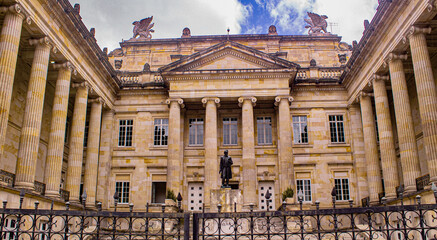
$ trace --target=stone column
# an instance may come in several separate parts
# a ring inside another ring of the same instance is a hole
[[[167,173],[167,190],[173,190],[175,194],[181,193],[182,185],[182,166],[183,158],[181,158],[181,151],[183,151],[181,143],[182,139],[181,134],[181,108],[184,108],[183,100],[179,98],[170,98],[165,101],[169,106],[169,122],[168,145],[168,150]]]
[[[218,173],[219,171],[218,148],[218,138],[217,133],[218,129],[217,120],[217,109],[220,105],[220,99],[212,97],[210,98],[203,98],[202,101],[204,107],[206,107],[205,114],[205,132],[204,143],[205,147],[204,174],[205,179],[204,186],[204,201],[207,208],[211,208],[211,190],[219,187],[219,177]]]
[[[34,190],[34,182],[37,160],[38,151],[40,140],[40,134],[44,101],[45,90],[46,86],[48,66],[51,46],[47,37],[39,39],[33,39],[29,41],[31,45],[36,45],[28,86],[25,110],[21,133],[16,170],[15,187]]]
[[[84,184],[84,190],[87,193],[86,204],[87,207],[95,207],[96,194],[98,169],[99,153],[100,134],[102,110],[103,100],[100,98],[89,100],[91,104],[91,108],[89,124],[88,137],[86,153],[85,167]]]
[[[396,198],[396,188],[399,184],[397,164],[397,160],[394,143],[392,125],[386,87],[385,84],[385,80],[388,80],[388,76],[384,76],[374,75],[373,84],[374,93],[379,135],[379,141],[383,174],[385,190],[385,197],[388,199],[392,199]]]
[[[390,53],[387,60],[389,67],[394,104],[396,119],[402,169],[404,188],[405,192],[409,193],[416,191],[416,178],[420,177],[421,173],[415,134],[413,120],[411,112],[410,102],[408,92],[408,87],[406,82],[402,59],[407,60],[407,55],[398,55]]]
[[[255,154],[255,147],[254,120],[253,107],[255,106],[257,99],[254,97],[240,97],[238,100],[240,108],[242,106],[242,158],[243,178],[244,200],[244,205],[248,206],[250,203],[257,205],[258,202],[257,197],[257,190],[256,188],[257,176]]]
[[[421,28],[413,26],[410,31],[409,37],[412,60],[414,68],[414,72],[418,96],[419,107],[422,126],[429,173],[431,182],[437,182],[437,93],[430,59],[426,41],[425,33],[431,33],[431,28]]]
[[[10,7],[1,7],[0,11],[7,12],[4,19],[0,37],[0,114],[0,159],[3,154],[4,144],[6,136],[12,93],[17,60],[18,52],[23,20],[25,16],[22,13],[21,8],[19,4],[16,4]]]
[[[275,106],[278,106],[278,151],[279,173],[278,171],[280,189],[279,194],[281,194],[289,187],[294,190],[294,170],[293,159],[292,146],[290,112],[290,104],[294,99],[290,96],[277,96],[275,99]]]
[[[112,159],[112,141],[114,121],[114,110],[108,109],[103,112],[102,117],[102,122],[100,142],[99,163],[97,185],[97,192],[96,197],[97,201],[101,201],[104,209],[108,209],[108,200],[112,196],[109,192],[109,186],[108,180],[110,175]]]
[[[379,160],[376,135],[375,122],[374,114],[373,113],[371,99],[369,95],[362,92],[360,98],[361,111],[363,127],[363,131],[365,146],[365,152],[367,168],[367,177],[368,181],[370,204],[377,204],[379,201],[378,194],[382,192],[381,171]]]
[[[349,108],[351,119],[351,129],[353,140],[353,152],[354,164],[356,172],[358,189],[357,194],[358,200],[369,196],[368,190],[366,162],[364,146],[364,142],[363,129],[361,117],[360,109],[358,104],[352,104]]]
[[[46,165],[45,166],[45,181],[46,187],[45,196],[59,197],[59,191],[61,179],[64,148],[64,143],[66,123],[70,85],[72,66],[68,61],[67,63],[54,65],[55,69],[59,69],[58,76],[56,83],[54,100],[52,113],[51,126],[48,145]]]
[[[67,169],[66,190],[70,192],[70,202],[74,202],[78,203],[79,201],[81,178],[82,171],[84,136],[85,125],[87,108],[88,94],[89,85],[85,82],[80,84],[73,84],[73,87],[77,87],[77,90],[75,98],[75,102],[72,121],[70,137],[69,141],[70,145],[69,146],[68,165]]]

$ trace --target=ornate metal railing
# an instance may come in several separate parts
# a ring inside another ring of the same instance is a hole
[[[430,181],[430,175],[428,174],[423,176],[422,176],[418,178],[416,178],[416,185],[417,191],[419,191],[424,190],[425,186],[429,185]]]

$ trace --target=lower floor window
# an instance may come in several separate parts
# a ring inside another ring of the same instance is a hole
[[[166,193],[166,182],[153,182],[152,185],[152,200],[151,198],[152,203],[165,203]]]
[[[119,196],[119,203],[129,203],[129,194],[130,182],[126,181],[117,181],[116,184],[116,192],[118,192]]]
[[[345,178],[337,178],[336,177],[335,182],[336,200],[348,200],[350,199],[349,188],[349,179]]]
[[[302,191],[303,197],[303,201],[306,202],[310,202],[312,201],[311,186],[311,180],[309,179],[298,179],[297,182],[297,190],[298,194],[301,190]]]

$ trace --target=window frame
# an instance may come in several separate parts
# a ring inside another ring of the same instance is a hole
[[[306,191],[305,186],[306,184],[302,184],[302,191],[304,195],[303,202],[312,203],[312,186],[311,179],[305,178],[298,178],[300,179],[296,179],[296,197],[299,190],[299,186],[298,181],[302,181],[302,183],[306,182],[304,181],[309,181],[309,200],[307,199],[308,195],[306,194],[307,190]]]
[[[257,138],[256,136],[257,141],[257,145],[261,145],[264,146],[269,145],[273,145],[273,117],[269,115],[261,115],[255,117],[256,124]],[[267,131],[266,127],[269,123],[270,125],[270,142],[266,141],[267,139]],[[260,125],[264,127],[262,127],[263,133],[263,142],[260,142]],[[262,119],[261,125],[258,121],[259,118],[263,118]],[[270,122],[265,122],[266,118],[270,118]]]
[[[133,145],[133,135],[134,119],[119,119],[118,122],[118,147],[132,147]],[[121,135],[122,131],[121,130],[123,126],[125,128],[124,132],[124,136],[121,143]],[[127,138],[129,137],[128,134],[130,128],[130,139]],[[125,124],[123,125],[122,126],[122,121],[125,121]],[[131,145],[127,145],[128,141],[129,140],[130,144]],[[128,121],[131,121],[131,124],[128,124]]]
[[[188,146],[202,146],[204,145],[205,131],[205,122],[203,117],[193,117],[188,119]],[[194,138],[195,136],[194,143],[191,143],[191,136],[192,136],[190,132],[193,125],[194,133]],[[199,134],[198,134],[200,126],[201,126],[201,136],[202,140],[200,144],[199,142]],[[195,120],[193,124],[192,125],[191,120]],[[199,120],[201,120],[202,123],[201,124]]]
[[[238,117],[230,116],[228,117],[222,117],[222,136],[223,142],[222,140],[223,146],[237,146],[238,144],[238,119],[239,121]],[[234,126],[235,126],[236,133],[235,134],[235,143],[232,143],[232,127],[229,127],[229,135],[228,133],[229,139],[229,143],[225,143],[225,125]],[[227,124],[225,124],[225,119],[229,119],[229,120],[231,123]],[[231,122],[233,118],[234,120],[235,118],[235,123],[233,123]]]
[[[330,143],[337,144],[345,144],[346,142],[346,137],[345,118],[345,114],[341,114],[331,113],[333,114],[328,114],[328,125],[330,136],[329,134],[330,139]],[[335,126],[335,133],[336,141],[333,141],[333,134],[331,124],[334,124]],[[342,134],[339,134],[340,130],[339,129],[339,125],[341,122],[342,126],[341,124],[342,130]],[[331,117],[332,117],[336,118],[332,121],[331,122]],[[338,120],[338,117],[340,117],[340,115],[342,120]],[[340,141],[340,136],[341,136],[343,141]]]
[[[119,193],[119,198],[118,203],[121,204],[129,204],[130,196],[130,181],[122,181],[124,180],[117,181],[116,179],[115,184],[115,191]],[[116,185],[120,184],[121,186],[119,187]],[[121,189],[121,191],[116,191],[119,189]],[[127,188],[127,191],[125,191],[125,188]],[[127,196],[127,197],[125,196],[126,194]]]
[[[158,147],[167,147],[168,145],[169,135],[169,118],[167,117],[158,117],[153,119],[153,146]],[[160,127],[159,143],[160,144],[156,144],[157,142],[157,137],[156,132],[157,134],[156,128],[157,126]],[[164,133],[164,135],[162,135],[163,131],[162,130],[163,128],[166,129],[166,133]],[[160,120],[160,123],[156,124],[156,120]],[[162,121],[167,120],[167,122],[165,125]],[[164,140],[163,136],[167,138]]]
[[[301,115],[297,114],[292,116],[292,120],[293,138],[293,144],[309,144],[309,140],[308,121],[308,116],[306,115]],[[303,142],[302,139],[302,124],[305,123],[306,131],[306,142]],[[300,142],[296,142],[295,125],[295,124],[299,126],[299,139],[302,141]],[[295,123],[294,120],[296,116],[298,118],[298,122]],[[305,122],[303,122],[302,123],[301,118],[305,117]]]
[[[336,201],[349,201],[351,196],[351,192],[350,181],[348,177],[336,177],[338,178],[334,178],[334,185],[336,193]],[[348,181],[347,182],[347,189],[344,189],[344,180]],[[340,190],[337,189],[338,183],[337,185],[337,180],[341,181],[340,182]],[[348,199],[345,199],[346,192],[347,190]],[[339,193],[340,191],[340,195]]]

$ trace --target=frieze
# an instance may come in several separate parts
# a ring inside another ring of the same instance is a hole
[[[236,75],[228,76],[194,76],[178,77],[180,76],[174,77],[166,77],[166,80],[205,80],[224,79],[244,79],[249,78],[247,79],[266,78],[291,78],[290,74],[270,74],[268,75],[240,75],[234,76]]]

